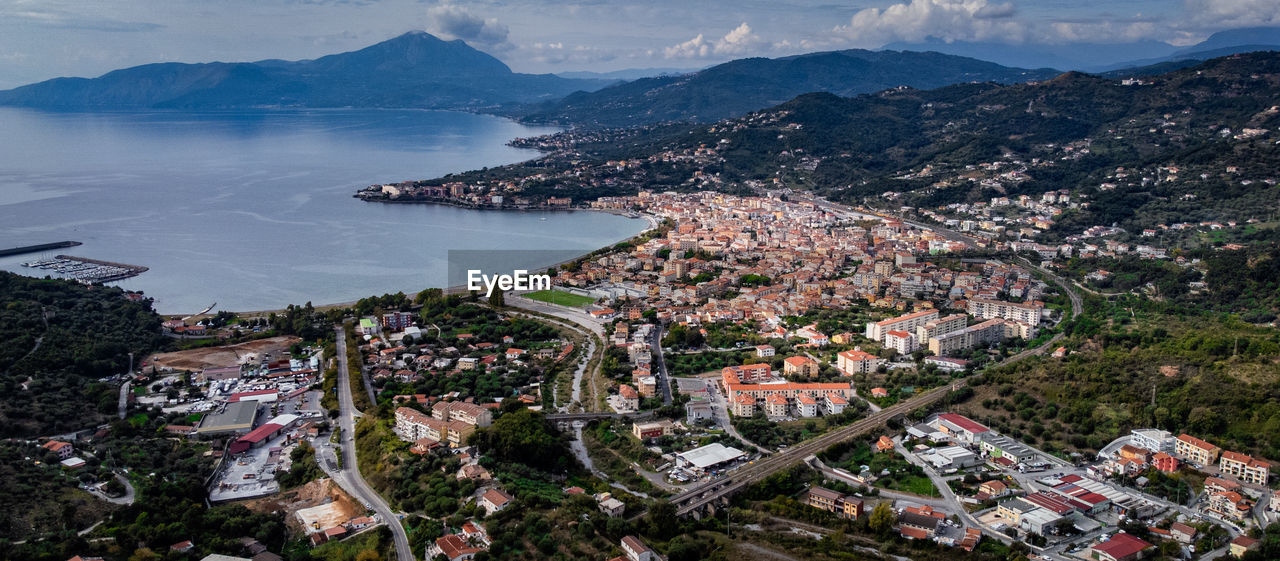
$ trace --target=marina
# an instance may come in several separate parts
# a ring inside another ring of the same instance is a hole
[[[21,263],[25,267],[46,270],[54,272],[63,277],[73,279],[87,283],[101,283],[117,281],[133,277],[147,271],[147,267],[117,263],[67,255],[58,255],[54,258]]]

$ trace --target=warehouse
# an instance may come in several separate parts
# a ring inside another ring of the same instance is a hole
[[[715,443],[678,454],[676,460],[677,468],[683,469],[698,475],[711,471],[725,468],[738,461],[745,459],[746,455],[743,451],[732,447],[728,447]]]
[[[204,437],[247,433],[252,429],[257,417],[259,403],[253,400],[226,404],[220,409],[209,413],[204,416],[196,430],[196,435]]]

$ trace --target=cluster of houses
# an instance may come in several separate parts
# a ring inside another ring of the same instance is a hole
[[[962,304],[969,314],[982,321],[970,327],[967,314],[957,314],[941,317],[939,311],[931,308],[867,324],[864,336],[901,354],[908,354],[920,349],[927,349],[932,355],[941,357],[959,353],[976,347],[997,344],[1009,338],[1034,339],[1045,310],[1043,303],[1037,301],[1018,303],[986,298],[973,298]]]
[[[1204,486],[1207,497],[1205,509],[1220,518],[1238,523],[1247,520],[1252,513],[1257,498],[1273,492],[1267,486],[1269,482],[1271,462],[1238,452],[1228,451],[1194,436],[1184,433],[1175,437],[1167,431],[1155,429],[1136,429],[1131,432],[1128,444],[1124,444],[1093,468],[1104,475],[1119,475],[1137,476],[1151,469],[1169,473],[1178,471],[1184,463],[1210,474],[1205,480]],[[1272,496],[1269,508],[1278,509],[1276,496]]]
[[[878,307],[905,309],[910,302],[925,300],[963,309],[965,300],[1007,297],[1033,302],[1041,296],[1045,285],[1017,266],[984,262],[960,271],[917,260],[918,255],[962,250],[965,244],[947,240],[934,232],[892,219],[855,223],[843,215],[811,203],[787,201],[777,197],[739,197],[711,192],[685,194],[642,192],[636,196],[598,202],[642,210],[677,224],[666,235],[583,262],[580,267],[561,271],[553,280],[558,285],[583,288],[602,298],[627,299],[630,310],[609,309],[611,315],[637,319],[644,310],[656,310],[657,320],[697,327],[705,323],[754,320],[765,337],[800,336],[816,347],[829,343],[825,335],[786,331],[780,319],[819,307],[844,308],[864,301]]]

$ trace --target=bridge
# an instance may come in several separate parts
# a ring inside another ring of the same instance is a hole
[[[595,412],[561,413],[549,414],[545,415],[546,420],[561,426],[567,425],[576,422],[589,422],[594,420],[623,418],[635,420],[649,417],[654,415],[654,411],[644,411],[621,414],[617,413]]]
[[[933,389],[907,400],[885,408],[847,426],[839,428],[742,467],[723,478],[688,489],[672,498],[671,502],[677,507],[677,515],[682,517],[691,515],[699,519],[705,511],[713,514],[718,505],[727,505],[730,496],[771,475],[802,461],[805,457],[818,453],[834,445],[865,433],[882,425],[887,421],[917,408],[935,403],[952,391],[957,390],[966,385],[962,379],[952,384]]]

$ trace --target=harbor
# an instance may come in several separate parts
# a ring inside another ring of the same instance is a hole
[[[23,267],[46,270],[56,273],[60,276],[80,281],[86,283],[103,283],[117,281],[133,277],[147,271],[147,267],[112,262],[65,255],[58,255],[54,258],[21,263]]]

